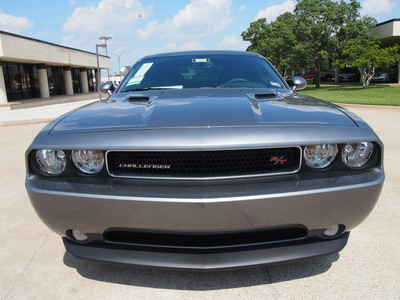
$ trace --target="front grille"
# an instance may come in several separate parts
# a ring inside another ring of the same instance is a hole
[[[104,232],[104,240],[111,243],[126,244],[140,246],[150,246],[172,248],[189,248],[200,249],[213,248],[236,247],[250,245],[255,245],[300,239],[306,237],[308,232],[307,227],[300,225],[279,228],[274,228],[246,231],[218,232],[209,233],[201,232],[174,232],[152,231],[144,231],[128,229],[109,229]]]
[[[237,150],[201,151],[108,151],[106,156],[108,172],[111,176],[120,177],[141,177],[184,178],[232,177],[242,177],[256,175],[269,175],[289,173],[293,173],[299,170],[301,159],[301,147],[289,147],[287,148],[272,148]]]

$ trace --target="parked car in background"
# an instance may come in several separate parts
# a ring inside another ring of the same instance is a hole
[[[358,116],[339,106],[296,93],[306,87],[306,80],[298,77],[291,77],[291,88],[266,58],[254,53],[229,51],[193,51],[146,56],[134,65],[115,91],[112,82],[101,84],[99,91],[111,95],[108,99],[91,104],[66,114],[51,122],[40,132],[26,151],[26,188],[35,211],[47,226],[62,237],[67,252],[79,258],[141,266],[204,270],[263,265],[336,253],[345,247],[351,230],[360,224],[370,213],[378,200],[384,180],[383,145],[372,129]]]
[[[371,82],[389,82],[389,74],[387,73],[374,73],[376,74],[372,77]]]
[[[321,77],[320,75],[321,81],[325,81],[329,82],[333,80],[335,80],[335,70],[334,68],[330,71],[325,71],[321,72]]]
[[[304,74],[300,73],[295,74],[294,76],[300,77],[306,79],[311,79],[315,78],[315,72],[313,71],[309,72],[308,72]]]
[[[389,78],[389,82],[394,83],[398,83],[399,69],[399,68],[396,64],[396,66],[391,67],[387,72]]]
[[[360,73],[358,69],[359,68],[344,68],[340,70],[339,75],[339,81],[344,82],[359,82],[360,80]]]
[[[398,82],[398,68],[396,65],[388,70],[382,72],[378,67],[375,74],[371,81],[374,82],[387,82],[385,83],[394,82],[392,83]]]

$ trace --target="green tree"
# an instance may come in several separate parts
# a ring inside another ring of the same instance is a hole
[[[348,3],[342,0],[337,6],[335,11],[336,19],[337,32],[336,37],[338,40],[338,46],[342,46],[347,41],[354,38],[358,38],[362,39],[371,36],[371,30],[375,27],[377,23],[376,19],[366,16],[361,17],[360,13],[361,5],[357,0],[352,0]]]
[[[270,26],[267,23],[266,18],[261,18],[251,23],[249,28],[244,32],[243,31],[241,35],[244,41],[248,41],[252,44],[247,48],[247,51],[254,52],[258,53],[266,57],[266,53],[264,53],[264,46],[266,38],[268,38],[270,30]]]
[[[120,75],[125,76],[129,71],[131,67],[132,66],[125,66],[123,70],[121,71],[120,69]]]
[[[384,70],[386,70],[400,60],[399,49],[398,45],[391,47],[381,48],[378,41],[374,39],[352,39],[339,49],[343,56],[334,64],[343,67],[348,64],[358,68],[360,72],[364,89],[367,88],[372,78],[375,74],[376,67],[379,67]]]
[[[297,35],[299,44],[300,42],[303,46],[303,55],[315,71],[315,84],[317,88],[320,87],[320,78],[316,75],[320,73],[321,65],[328,60],[332,49],[335,44],[334,37],[338,29],[337,23],[338,19],[336,13],[338,4],[336,2],[329,0],[299,0],[294,11],[298,27],[298,31]]]
[[[288,69],[294,69],[305,62],[298,59],[302,56],[297,55],[299,54],[301,45],[297,44],[296,29],[296,22],[294,14],[287,12],[278,17],[277,20],[268,24],[266,19],[263,18],[251,23],[247,31],[243,32],[242,35],[243,40],[252,42],[251,43],[247,50],[261,54],[267,58],[283,75],[286,75]]]
[[[337,6],[335,14],[337,19],[337,33],[334,38],[334,47],[332,47],[329,59],[331,63],[341,58],[341,54],[340,49],[349,41],[353,39],[372,39],[378,40],[378,37],[371,35],[372,29],[376,26],[377,22],[376,19],[366,16],[361,17],[360,13],[361,5],[357,0],[352,0],[347,3],[342,0]],[[339,69],[337,67],[336,79],[338,82]]]
[[[373,18],[360,16],[361,5],[357,0],[343,1],[337,2],[330,0],[298,0],[295,11],[297,21],[299,25],[298,41],[305,46],[305,54],[309,62],[314,68],[316,74],[319,74],[321,66],[328,61],[331,63],[340,58],[341,54],[339,50],[342,47],[350,40],[354,38],[366,38],[371,37],[371,32],[377,21]],[[319,76],[316,76],[316,87],[319,87]]]
[[[339,2],[331,0],[299,0],[293,13],[286,13],[279,16],[276,21],[270,23],[264,18],[251,23],[249,28],[242,35],[243,40],[252,42],[247,50],[259,53],[268,58],[278,69],[283,75],[287,69],[312,68],[316,74],[320,74],[321,66],[325,66],[340,58],[340,49],[352,38],[367,38],[376,24],[376,19],[360,16],[360,3],[356,0],[347,1],[343,0]],[[315,76],[316,87],[320,87],[319,76]]]

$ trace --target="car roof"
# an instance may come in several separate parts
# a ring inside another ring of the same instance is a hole
[[[186,51],[176,52],[162,53],[145,56],[143,59],[165,57],[179,56],[188,55],[236,55],[249,56],[262,57],[260,54],[251,52],[244,51],[222,50],[198,50],[194,51]]]

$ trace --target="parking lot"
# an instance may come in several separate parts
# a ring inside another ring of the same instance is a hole
[[[256,299],[400,299],[400,184],[400,107],[345,106],[358,114],[368,122],[385,144],[385,158],[386,180],[380,200],[372,213],[365,222],[352,231],[347,246],[338,254],[304,261],[257,268],[216,272],[191,272],[141,269],[127,266],[112,265],[76,259],[66,253],[60,237],[53,233],[40,221],[30,203],[24,187],[25,173],[24,152],[36,134],[46,124],[42,123],[7,126],[0,127],[0,163],[2,170],[0,185],[0,266],[0,299],[125,299],[129,298],[144,299],[176,298],[193,299],[228,299],[237,298]]]

